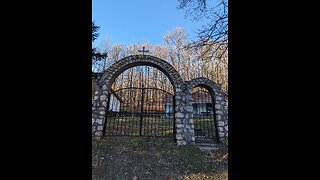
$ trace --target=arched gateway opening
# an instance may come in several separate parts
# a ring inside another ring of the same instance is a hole
[[[219,142],[218,134],[217,130],[215,112],[215,106],[214,93],[209,92],[205,87],[201,86],[197,86],[192,89],[192,99],[193,115],[193,119],[195,135],[195,139],[196,143],[199,142],[203,142],[207,141],[212,142]]]
[[[97,83],[97,87],[93,103],[92,112],[92,128],[93,136],[100,137],[110,134],[135,135],[164,135],[173,136],[178,145],[182,145],[194,142],[193,129],[191,129],[192,122],[186,121],[184,114],[184,108],[183,93],[184,83],[179,73],[167,62],[154,56],[146,55],[132,55],[118,61],[108,68]],[[113,89],[113,85],[119,75],[129,69],[139,66],[149,66],[160,71],[166,76],[172,87],[172,93],[166,89],[156,88],[148,88],[143,85],[136,87]],[[107,131],[114,126],[119,129],[116,131]],[[154,97],[155,101],[149,101],[147,98],[151,100],[150,96]],[[110,118],[110,124],[106,121],[106,118]],[[135,120],[128,123],[130,118]],[[118,97],[123,94],[125,97]],[[130,126],[135,128],[130,128]]]
[[[175,138],[175,119],[174,114],[175,108],[174,93],[172,85],[167,76],[156,68],[149,66],[135,66],[124,71],[116,78],[111,87],[111,93],[108,94],[108,102],[106,114],[106,118],[103,131],[103,136],[145,136],[168,137]]]

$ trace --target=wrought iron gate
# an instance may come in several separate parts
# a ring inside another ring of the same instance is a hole
[[[193,102],[193,117],[194,127],[196,142],[206,141],[207,140],[214,141],[218,141],[216,128],[215,117],[214,102],[213,98],[208,90],[202,87],[194,87],[192,96]]]
[[[153,88],[141,88],[133,87],[131,88],[124,88],[116,90],[109,94],[106,117],[106,121],[103,132],[105,136],[148,136],[175,137],[175,119],[174,115],[175,109],[174,107],[175,101],[174,95],[164,90]]]

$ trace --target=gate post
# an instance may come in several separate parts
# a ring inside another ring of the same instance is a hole
[[[107,98],[109,94],[107,91],[107,86],[105,85],[102,86],[104,87],[100,87],[98,84],[95,93],[94,100],[92,106],[92,136],[94,137],[101,138],[103,134],[103,132],[105,121],[106,110],[108,102],[108,100]]]
[[[141,96],[141,103],[140,118],[140,130],[139,128],[140,132],[139,130],[139,136],[143,135],[142,134],[142,124],[143,114],[143,110],[144,96],[144,85],[142,85],[142,87],[141,92],[142,90],[141,94],[142,98]]]
[[[176,111],[175,115],[176,125],[176,133],[177,145],[195,144],[194,128],[192,120],[192,116],[191,118],[190,115],[189,111],[186,106],[186,101],[187,103],[186,96],[186,87],[184,83],[180,84],[177,84],[175,99],[176,101]]]

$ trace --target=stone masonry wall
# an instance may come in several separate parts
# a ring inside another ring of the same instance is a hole
[[[145,65],[152,66],[160,70],[168,77],[172,84],[174,89],[176,106],[175,116],[176,122],[176,133],[177,145],[195,144],[194,127],[192,117],[192,88],[199,85],[205,85],[208,89],[210,91],[214,93],[215,101],[216,116],[220,140],[227,143],[228,131],[228,108],[225,94],[221,92],[220,88],[215,83],[208,79],[204,78],[198,78],[185,83],[178,72],[167,62],[154,56],[146,55],[132,55],[118,61],[107,69],[97,83],[92,106],[92,136],[98,138],[102,137],[105,123],[105,118],[108,101],[108,95],[111,89],[111,86],[117,76],[126,70],[132,67]]]

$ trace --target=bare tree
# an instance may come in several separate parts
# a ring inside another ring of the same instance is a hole
[[[213,1],[207,0],[178,0],[179,4],[177,8],[186,10],[186,16],[190,16],[192,20],[196,20],[198,21],[204,19],[208,20],[210,22],[207,24],[202,26],[202,28],[198,30],[198,36],[196,40],[186,46],[188,48],[200,48],[205,46],[207,47],[213,47],[214,51],[210,55],[213,60],[222,58],[222,57],[228,50],[228,0],[217,0]],[[209,48],[204,53],[209,52]],[[213,53],[217,51],[221,53]]]
[[[188,69],[188,61],[190,61],[190,53],[187,52],[191,50],[183,47],[187,44],[188,44],[188,36],[187,34],[182,27],[178,27],[169,32],[164,36],[164,40],[166,44],[168,51],[171,64],[172,64],[181,75],[184,80],[188,80],[189,79],[187,71]]]
[[[175,28],[164,36],[165,45],[153,45],[148,42],[125,45],[118,44],[106,45],[102,48],[103,52],[108,51],[108,58],[106,58],[106,62],[101,64],[100,70],[104,70],[110,65],[124,57],[138,53],[138,50],[141,50],[144,45],[149,52],[149,54],[164,59],[176,69],[180,74],[184,81],[187,81],[202,76],[210,79],[219,84],[224,92],[228,92],[228,65],[227,52],[224,54],[222,50],[217,51],[215,46],[207,45],[197,48],[184,48],[190,41],[187,35],[182,28]],[[171,83],[167,76],[154,67],[144,66],[137,66],[129,69],[120,74],[113,84],[112,89],[116,90],[123,87],[141,87],[142,83],[147,87],[159,88],[172,93],[173,91]],[[222,57],[213,61],[211,54],[221,55]],[[106,46],[109,50],[105,50]]]

